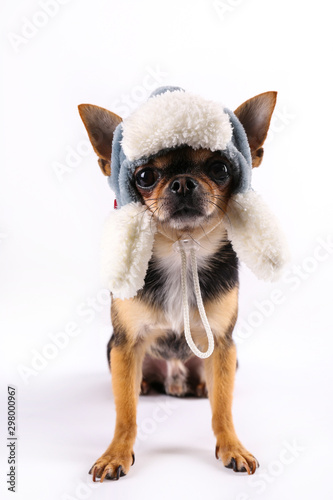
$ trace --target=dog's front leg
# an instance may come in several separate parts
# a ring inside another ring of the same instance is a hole
[[[127,474],[131,465],[134,463],[134,455],[133,448],[137,431],[136,414],[136,410],[141,378],[142,368],[143,350],[138,346],[129,345],[126,343],[119,346],[114,346],[111,351],[111,362],[112,384],[116,410],[116,422],[114,436],[110,445],[105,452],[95,463],[89,472],[93,474],[93,481],[97,476],[102,482],[105,478],[110,479],[119,479],[119,477]]]
[[[216,458],[221,458],[222,462],[227,468],[231,468],[236,472],[247,472],[252,475],[255,471],[258,463],[254,456],[245,449],[237,437],[234,427],[232,415],[232,403],[234,380],[236,368],[236,349],[234,344],[231,340],[223,339],[217,341],[213,354],[205,362],[206,373],[209,397],[212,409],[212,427],[217,440],[216,447]]]

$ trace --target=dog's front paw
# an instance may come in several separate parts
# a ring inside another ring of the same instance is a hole
[[[221,458],[222,461],[225,467],[232,469],[236,472],[246,472],[253,475],[259,465],[259,463],[255,457],[250,453],[239,443],[239,442],[233,445],[225,445],[217,443],[215,453],[217,459]]]
[[[135,456],[133,452],[117,450],[117,453],[113,452],[111,448],[106,451],[95,463],[88,473],[93,475],[93,481],[96,482],[96,478],[99,478],[101,483],[106,479],[117,480],[128,473],[130,466],[134,464]]]

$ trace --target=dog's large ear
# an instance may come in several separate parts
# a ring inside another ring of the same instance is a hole
[[[113,135],[116,128],[122,120],[122,118],[115,114],[103,108],[89,104],[81,104],[78,107],[81,118],[88,133],[89,138],[94,150],[99,157],[98,162],[102,171],[106,176],[110,176],[111,172],[111,156]]]
[[[272,91],[270,92],[262,93],[246,101],[237,108],[234,112],[235,114],[242,124],[247,135],[251,151],[253,167],[258,167],[261,163],[264,151],[262,146],[267,136],[272,114],[276,105],[277,92]]]

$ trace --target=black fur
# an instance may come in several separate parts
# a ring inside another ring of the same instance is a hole
[[[204,303],[209,301],[230,290],[238,284],[238,259],[229,241],[226,245],[221,241],[221,247],[215,254],[206,261],[205,266],[198,269],[201,292]],[[165,278],[154,257],[150,260],[145,280],[145,285],[143,289],[138,292],[138,298],[152,306],[162,308],[163,310],[164,296],[163,290],[165,282]]]
[[[158,338],[151,347],[151,351],[155,356],[160,357],[166,360],[175,358],[180,360],[185,361],[192,356],[192,352],[189,347],[186,341],[184,333],[183,332],[180,336],[175,333],[171,331],[163,336]]]
[[[110,353],[112,348],[115,347],[123,345],[126,343],[126,334],[124,330],[122,329],[117,328],[117,329],[114,328],[110,339],[107,345],[107,357],[109,365],[110,365]]]
[[[203,267],[198,269],[199,278],[202,297],[204,302],[212,300],[235,287],[238,283],[238,259],[234,251],[230,242],[225,245],[223,244],[220,248],[211,258],[207,260],[207,264]]]
[[[110,367],[110,358],[111,350],[114,345],[114,341],[113,332],[111,336],[111,337],[107,345],[107,354],[108,364]]]

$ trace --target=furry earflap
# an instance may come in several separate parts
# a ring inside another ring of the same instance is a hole
[[[254,274],[260,279],[267,281],[273,281],[278,279],[284,266],[287,262],[289,258],[289,254],[286,240],[277,220],[269,208],[258,193],[252,190],[234,195],[230,200],[228,209],[226,222],[228,233],[228,237],[231,243],[240,260],[245,263]]]
[[[111,212],[105,223],[102,238],[101,274],[106,287],[110,290],[115,298],[126,299],[133,298],[144,285],[144,281],[148,267],[148,263],[151,257],[156,227],[149,211],[139,202],[132,202],[117,210]]]

